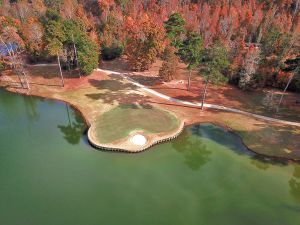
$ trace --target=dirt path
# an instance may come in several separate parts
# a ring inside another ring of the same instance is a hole
[[[97,71],[102,72],[109,74],[113,74],[121,76],[126,79],[133,84],[139,87],[146,92],[150,94],[154,95],[158,97],[172,102],[190,106],[197,107],[201,107],[201,103],[199,102],[194,103],[177,99],[163,94],[158,92],[143,85],[130,78],[123,73],[118,72],[114,71],[108,70],[97,69]],[[260,115],[232,108],[219,105],[211,104],[206,104],[205,102],[204,107],[213,109],[224,110],[224,111],[237,113],[249,116],[267,121],[280,123],[284,124],[289,125],[300,127],[300,123],[283,120],[265,116]]]

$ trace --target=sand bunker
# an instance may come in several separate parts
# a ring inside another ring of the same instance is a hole
[[[137,134],[133,136],[130,141],[132,141],[130,142],[136,145],[142,146],[146,144],[147,140],[146,137],[140,134]]]

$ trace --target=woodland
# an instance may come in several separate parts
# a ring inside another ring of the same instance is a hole
[[[102,60],[111,60],[121,57],[126,59],[132,71],[144,71],[149,69],[153,63],[159,60],[163,61],[159,74],[163,80],[168,81],[176,78],[178,63],[185,63],[187,70],[196,72],[210,82],[217,85],[232,84],[243,90],[271,87],[286,90],[300,92],[300,0],[119,0],[0,0],[0,71],[13,68],[20,76],[26,74],[26,64],[59,62],[64,70],[79,69],[81,75],[87,76],[100,65]],[[186,78],[190,81],[190,76]]]

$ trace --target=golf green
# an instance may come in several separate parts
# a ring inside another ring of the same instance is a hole
[[[157,108],[150,105],[141,105],[132,104],[128,105],[121,105],[105,113],[97,120],[93,129],[96,133],[95,137],[97,138],[100,143],[108,143],[113,142],[119,140],[128,136],[131,131],[138,130],[147,133],[155,134],[173,132],[179,127],[180,123],[176,117],[172,114],[166,111]]]

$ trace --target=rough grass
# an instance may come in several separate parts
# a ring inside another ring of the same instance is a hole
[[[169,113],[163,110],[153,107],[149,105],[140,105],[130,104],[128,105],[121,105],[103,114],[95,123],[95,127],[97,132],[96,137],[101,143],[108,143],[116,141],[121,139],[127,137],[129,133],[135,130],[141,130],[146,133],[162,133],[169,132],[173,131],[178,128],[179,122],[176,117]]]
[[[223,125],[229,128],[236,133],[240,135],[246,145],[252,150],[260,154],[275,157],[283,157],[283,158],[299,160],[300,158],[300,131],[299,127],[287,125],[271,123],[242,115],[230,113],[226,113],[218,113],[210,117],[210,121],[213,121],[218,124]]]

